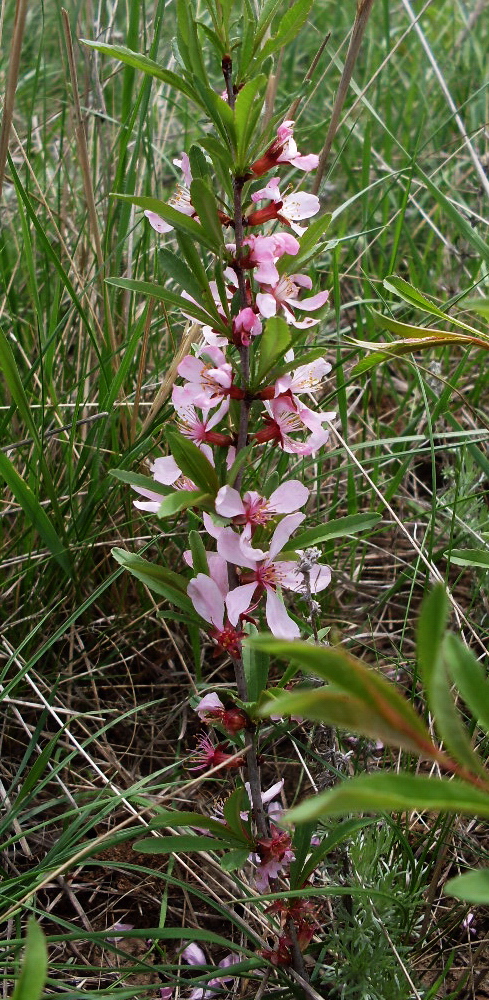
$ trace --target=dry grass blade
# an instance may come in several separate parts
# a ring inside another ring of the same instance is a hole
[[[69,68],[72,92],[76,140],[82,173],[84,190],[90,223],[94,241],[99,274],[102,283],[101,292],[105,307],[106,318],[111,348],[114,354],[113,365],[116,366],[116,354],[117,348],[115,332],[110,312],[104,280],[105,276],[105,264],[98,224],[85,130],[79,98],[76,69],[69,18],[67,10],[62,7],[62,14]]]
[[[162,383],[151,408],[142,426],[142,434],[144,434],[150,426],[159,411],[168,397],[174,384],[178,367],[183,358],[187,353],[192,343],[197,343],[200,337],[200,328],[198,324],[192,323],[183,337],[182,342],[173,362],[170,367]]]
[[[4,172],[8,148],[18,76],[22,43],[24,32],[28,0],[17,0],[12,43],[4,105],[4,109],[0,139],[0,197],[2,193]]]
[[[320,157],[313,188],[313,193],[318,193],[333,141],[336,134],[341,113],[353,72],[366,26],[375,0],[359,0],[347,55],[342,75],[338,89],[326,138]]]

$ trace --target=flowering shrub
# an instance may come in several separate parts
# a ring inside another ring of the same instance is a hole
[[[328,588],[332,575],[315,543],[330,535],[325,524],[303,530],[310,490],[301,479],[285,471],[288,462],[317,454],[327,443],[335,412],[322,410],[320,400],[331,367],[321,347],[305,342],[307,331],[317,331],[330,290],[313,288],[313,274],[304,270],[322,248],[326,224],[317,195],[296,186],[296,170],[301,184],[318,165],[318,153],[298,150],[291,118],[268,124],[262,114],[267,77],[258,70],[277,39],[280,45],[295,36],[313,0],[301,0],[287,15],[276,36],[264,40],[275,6],[265,5],[245,53],[231,57],[229,17],[232,7],[208,4],[226,88],[221,96],[211,87],[202,63],[188,56],[188,39],[201,46],[189,4],[179,5],[180,26],[186,22],[187,42],[178,39],[184,68],[181,78],[119,48],[116,55],[171,83],[204,111],[214,128],[173,161],[182,174],[181,182],[167,203],[152,198],[132,198],[162,242],[158,254],[170,281],[164,286],[149,286],[134,280],[111,279],[114,284],[160,298],[193,324],[194,346],[180,361],[171,395],[174,417],[166,432],[168,453],[154,459],[151,479],[123,474],[139,494],[136,507],[159,518],[174,517],[189,509],[200,518],[200,529],[191,531],[181,573],[169,567],[152,567],[142,557],[115,550],[116,558],[174,606],[185,620],[205,633],[217,656],[229,657],[235,668],[236,688],[223,703],[216,692],[208,689],[195,708],[202,725],[222,732],[222,742],[203,732],[189,762],[190,771],[203,777],[216,769],[235,785],[219,818],[176,812],[166,815],[168,825],[189,827],[194,850],[210,844],[228,853],[226,869],[240,869],[257,893],[305,888],[322,850],[317,842],[297,851],[294,834],[280,830],[281,805],[275,800],[284,782],[263,791],[261,779],[262,741],[257,706],[266,688],[268,670],[247,645],[247,636],[266,624],[275,637],[286,640],[307,636],[317,639],[317,594]],[[261,950],[262,962],[279,969],[291,966],[305,984],[303,954],[317,928],[306,898],[297,897],[270,910],[272,946]],[[139,843],[140,849],[158,851],[158,839]],[[257,489],[260,468],[274,471]],[[178,851],[178,837],[172,837],[172,849]]]

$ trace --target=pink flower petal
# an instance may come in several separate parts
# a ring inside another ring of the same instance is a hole
[[[160,216],[155,213],[151,211],[146,210],[144,214],[148,220],[152,228],[160,234],[167,233],[173,230],[173,227],[163,220]]]
[[[269,554],[271,561],[280,552],[298,526],[305,520],[305,514],[299,513],[294,513],[285,516],[281,521],[275,530],[270,543],[270,550]]]
[[[195,943],[190,943],[184,950],[182,953],[182,957],[189,965],[207,965],[207,959],[201,948]]]
[[[187,593],[191,600],[197,613],[206,621],[212,624],[217,628],[222,630],[224,618],[224,601],[223,596],[217,584],[211,578],[204,574],[198,574],[194,579],[189,582],[187,589]]]
[[[277,311],[277,302],[273,295],[266,293],[261,293],[261,292],[256,295],[256,303],[261,315],[265,318],[269,318],[276,315]]]
[[[231,564],[235,566],[243,566],[255,570],[257,561],[256,558],[252,558],[245,554],[242,549],[240,536],[234,532],[231,528],[222,528],[217,541],[217,545],[218,553]]]
[[[236,627],[240,615],[246,613],[250,607],[257,584],[253,583],[240,586],[229,592],[226,599],[226,604],[229,620],[232,625]]]
[[[216,511],[220,516],[229,518],[245,514],[245,507],[238,491],[228,485],[220,488],[217,494],[215,503]]]
[[[265,609],[266,619],[269,627],[274,636],[287,640],[299,638],[300,631],[296,623],[290,618],[282,601],[272,589],[267,587],[266,610]]]
[[[313,296],[311,296],[295,301],[294,304],[298,309],[306,311],[314,311],[320,308],[328,301],[329,295],[329,291],[322,291]]]
[[[195,708],[195,710],[201,720],[202,720],[211,712],[217,710],[224,710],[224,706],[216,693],[209,693],[202,698]]]
[[[298,480],[290,480],[277,488],[271,495],[269,499],[270,506],[279,513],[291,513],[295,511],[306,503],[308,499],[310,491]]]

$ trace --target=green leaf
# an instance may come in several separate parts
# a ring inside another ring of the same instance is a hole
[[[437,731],[449,751],[458,762],[466,767],[470,772],[484,775],[485,771],[481,761],[473,749],[470,740],[459,713],[456,709],[451,693],[444,659],[442,655],[443,641],[449,608],[444,586],[438,583],[423,602],[418,625],[418,638],[417,642],[418,660],[430,710],[433,714]]]
[[[271,38],[266,41],[258,55],[258,59],[260,64],[278,49],[283,47],[295,39],[301,28],[307,19],[313,4],[314,0],[296,0],[280,20],[280,27],[277,33]]]
[[[122,469],[111,469],[108,474],[125,483],[130,485],[137,486],[154,493],[159,494],[163,497],[168,495],[170,488],[167,486],[146,475],[134,473],[130,471]]]
[[[215,246],[214,239],[208,236],[204,228],[191,217],[175,209],[170,205],[155,198],[147,196],[138,196],[128,195],[116,192],[111,192],[111,196],[157,214],[173,227],[177,231],[189,236],[198,243],[213,251]]]
[[[458,636],[449,633],[445,638],[443,645],[442,654],[447,667],[452,678],[464,701],[479,725],[489,734],[489,682],[484,669],[478,661],[473,651],[468,648]]]
[[[85,39],[80,39],[82,43],[95,50],[117,59],[125,64],[137,69],[148,75],[158,79],[184,94],[188,98],[198,105],[202,106],[199,97],[193,88],[182,76],[161,67],[158,63],[146,56],[135,52],[124,46],[95,42]]]
[[[177,239],[180,250],[188,264],[192,274],[197,281],[200,288],[200,293],[197,304],[214,316],[218,323],[221,323],[221,319],[217,310],[216,304],[210,288],[209,281],[202,259],[202,254],[199,248],[191,238],[180,232],[177,235]]]
[[[148,825],[148,829],[158,829],[162,827],[175,827],[188,826],[208,830],[215,833],[217,837],[232,843],[241,843],[241,837],[237,839],[221,822],[212,818],[199,813],[178,811],[174,810],[163,810],[154,817]]]
[[[489,569],[489,551],[486,549],[454,549],[445,555],[449,558],[451,563],[462,566],[470,566],[485,569]]]
[[[200,305],[202,297],[206,295],[206,302],[202,304],[202,308],[206,311],[214,311],[214,302],[211,308],[208,296],[210,295],[209,286],[204,269],[203,272],[204,281],[202,284],[202,274],[200,274],[198,279],[182,258],[170,250],[165,247],[159,248],[159,257],[162,267],[178,284],[183,289],[196,300],[198,306]]]
[[[204,544],[200,535],[197,531],[191,530],[189,533],[189,542],[192,555],[192,565],[195,574],[202,573],[210,577],[207,560],[207,556]]]
[[[472,344],[486,348],[489,344],[489,336],[479,331],[475,331],[464,325],[465,333],[453,333],[438,328],[420,327],[405,323],[384,315],[372,309],[371,312],[377,325],[383,326],[391,332],[405,337],[415,342],[434,346],[454,343],[463,345]],[[387,349],[401,346],[396,344],[386,344]],[[458,322],[448,317],[444,317],[453,323]]]
[[[171,452],[178,466],[184,474],[202,490],[215,497],[219,489],[219,483],[215,469],[200,449],[189,439],[174,430],[167,430],[166,435]]]
[[[243,667],[247,684],[248,697],[252,703],[256,702],[266,687],[268,679],[270,660],[269,656],[262,651],[255,649],[248,643],[244,643],[242,649],[242,655]],[[245,631],[250,636],[258,635],[258,629],[251,623],[245,624]]]
[[[489,868],[484,869],[479,869],[468,872],[447,881],[443,889],[444,894],[466,902],[481,905],[485,905],[489,904]]]
[[[144,854],[157,854],[197,852],[210,850],[223,849],[224,843],[213,837],[209,837],[201,835],[181,834],[181,835],[147,838],[134,842],[134,849]]]
[[[338,691],[333,684],[326,687],[296,690],[274,697],[259,708],[258,716],[278,715],[283,716],[299,716],[362,735],[375,740],[411,751],[420,752],[418,732],[409,731],[406,721],[400,715],[389,712],[389,707],[384,703],[379,711],[364,700],[344,691]],[[429,734],[427,729],[425,735],[426,744],[422,752],[429,756],[435,756],[434,747],[430,755],[427,750]],[[392,720],[388,715],[395,715]]]
[[[409,811],[423,812],[430,811],[467,814],[473,816],[489,817],[489,789],[485,792],[457,779],[431,778],[401,772],[397,774],[378,773],[354,777],[326,792],[307,800],[288,812],[283,819],[286,824],[300,823],[328,816],[342,815],[353,812],[365,812],[369,813]]]
[[[227,474],[227,484],[233,485],[240,470],[246,463],[247,465],[254,448],[254,444],[251,444],[242,449],[241,449]]]
[[[247,861],[250,851],[249,847],[245,848],[237,848],[227,852],[223,856],[220,860],[220,865],[223,871],[230,872],[243,868]]]
[[[410,704],[381,674],[368,667],[342,649],[319,647],[300,641],[288,642],[265,635],[260,635],[247,640],[255,647],[300,666],[302,670],[316,675],[332,683],[334,687],[331,691],[324,689],[285,694],[273,701],[268,708],[260,711],[260,715],[281,714],[294,704],[291,714],[296,714],[296,708],[301,698],[297,714],[304,714],[305,705],[312,717],[329,719],[329,712],[341,714],[344,726],[355,722],[356,731],[369,735],[374,717],[377,725],[382,726],[384,738],[397,745],[432,757],[437,754],[427,729]],[[322,706],[325,715],[319,715]]]
[[[442,584],[436,584],[423,602],[418,622],[417,637],[417,658],[425,686],[429,689],[435,664],[440,655],[442,641],[448,620],[449,607],[445,589]]]
[[[207,182],[200,178],[192,180],[190,189],[192,203],[199,217],[201,226],[204,228],[208,238],[212,238],[214,252],[219,253],[224,250],[224,241],[222,224],[218,216],[218,208],[216,199]]]
[[[154,592],[164,597],[179,608],[188,614],[197,621],[193,605],[186,593],[188,580],[176,573],[158,565],[152,563],[140,556],[118,548],[112,548],[112,554],[117,562]]]
[[[177,0],[177,43],[179,52],[183,62],[189,74],[196,74],[200,80],[208,82],[202,47],[199,40],[195,21],[193,15],[193,5],[188,3],[188,0]]]
[[[405,302],[430,314],[445,320],[452,319],[449,315],[438,307],[414,286],[402,278],[396,275],[389,275],[383,281],[384,287],[398,296]]]
[[[261,8],[255,31],[255,49],[261,41],[275,14],[282,5],[282,0],[265,0]]]
[[[297,535],[285,545],[283,551],[293,551],[307,547],[323,541],[338,537],[345,537],[356,533],[374,528],[382,519],[382,515],[374,513],[348,515],[306,530]]]
[[[196,507],[209,506],[213,499],[209,494],[199,491],[179,490],[170,494],[163,498],[159,509],[157,513],[158,518],[164,518],[172,516],[190,507]]]
[[[264,74],[260,74],[248,81],[239,92],[236,99],[234,111],[237,141],[237,170],[243,170],[247,164],[248,149],[251,138],[255,133],[257,122],[263,106],[262,94],[267,84],[267,78]]]
[[[464,299],[463,304],[464,308],[483,316],[485,319],[489,320],[489,298],[482,298],[478,299]]]
[[[377,820],[371,819],[349,819],[341,823],[337,824],[331,832],[322,839],[321,843],[312,849],[309,857],[301,871],[292,888],[299,887],[306,883],[317,867],[331,851],[335,849],[339,843],[350,837],[359,830],[363,829],[367,826],[371,825]],[[292,865],[291,867],[291,877],[292,875]]]
[[[38,1000],[42,997],[48,970],[48,952],[45,937],[41,928],[34,918],[30,917],[28,921],[24,956],[19,976],[11,1000]]]
[[[188,153],[190,165],[191,176],[195,179],[200,177],[204,179],[210,177],[210,167],[202,150],[197,144],[192,144]]]
[[[233,111],[227,102],[220,97],[213,89],[207,86],[198,78],[194,77],[192,82],[198,94],[202,105],[206,110],[210,118],[227,147],[229,151],[234,157],[236,149],[236,132]]]
[[[294,268],[297,268],[310,259],[311,255],[314,251],[321,252],[320,240],[328,228],[332,218],[331,213],[325,213],[309,224],[305,233],[299,238],[300,248],[298,255],[294,259]]]
[[[200,323],[204,325],[210,325],[224,333],[229,332],[221,320],[217,322],[214,316],[192,302],[172,292],[163,286],[159,286],[153,283],[134,279],[114,278],[106,278],[107,283],[114,286],[127,289],[143,295],[151,296],[181,310],[184,315],[191,315]]]
[[[245,788],[242,785],[234,790],[224,803],[223,809],[223,813],[227,826],[235,835],[237,839],[241,839],[243,843],[248,844],[248,852],[249,850],[249,842],[247,837],[243,828],[243,821],[240,814],[244,809]]]
[[[274,365],[278,359],[282,359],[291,344],[291,337],[288,325],[282,317],[276,316],[267,319],[264,331],[259,339],[259,354],[258,369],[256,377],[256,389],[261,386],[265,377]]]
[[[5,453],[0,452],[0,475],[6,482],[30,523],[61,567],[68,578],[72,578],[72,568],[69,554],[48,516],[29,486],[21,477]]]

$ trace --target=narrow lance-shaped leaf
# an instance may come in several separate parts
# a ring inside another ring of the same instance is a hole
[[[213,837],[209,837],[201,835],[181,834],[181,835],[146,838],[135,842],[134,846],[135,850],[145,854],[162,854],[173,853],[177,854],[189,852],[196,852],[220,849],[222,850],[228,844]]]
[[[44,990],[48,968],[48,955],[46,941],[42,930],[35,919],[31,917],[28,922],[24,955],[18,980],[12,996],[12,1000],[40,1000]]]
[[[191,440],[174,430],[168,430],[166,434],[171,452],[180,470],[203,491],[216,497],[219,487],[219,483],[216,471],[203,453]]]
[[[201,103],[193,87],[181,76],[160,66],[157,62],[146,56],[121,45],[115,45],[84,39],[79,40],[88,47],[118,60],[155,78],[181,92],[188,98],[201,107]]]
[[[164,497],[157,512],[157,516],[162,519],[168,517],[173,516],[191,507],[208,509],[213,509],[212,498],[208,493],[204,493],[198,490],[194,491],[186,490],[178,490]]]
[[[281,18],[279,30],[269,39],[265,43],[255,58],[259,64],[280,48],[286,45],[294,39],[305,22],[311,10],[314,0],[297,0]]]
[[[483,347],[489,346],[489,335],[465,326],[463,327],[470,332],[454,333],[437,328],[414,326],[384,315],[372,309],[372,315],[377,325],[383,326],[391,332],[416,341],[427,338],[441,344],[453,342],[463,344],[472,344]]]
[[[256,383],[257,387],[261,386],[264,378],[274,365],[277,360],[283,356],[291,345],[291,339],[288,325],[282,317],[275,316],[267,319],[264,331],[259,339],[259,352],[258,368],[256,378]]]
[[[468,648],[458,636],[449,633],[444,639],[442,654],[446,666],[464,701],[477,722],[489,735],[489,681],[486,676],[485,671],[477,659],[473,651]]]
[[[449,555],[450,562],[456,565],[485,569],[489,569],[489,549],[474,549],[469,548],[465,549],[452,549],[448,555]]]
[[[317,647],[304,642],[287,642],[264,634],[249,640],[255,648],[263,650],[300,666],[302,670],[315,674],[335,685],[335,694],[343,692],[357,699],[364,707],[365,712],[374,711],[377,715],[392,732],[397,732],[398,745],[416,747],[417,751],[432,757],[435,751],[429,732],[410,704],[391,683],[374,670],[365,666],[362,662],[341,649]],[[262,714],[269,714],[275,710],[271,708]],[[345,713],[347,708],[345,699]]]
[[[437,584],[423,602],[418,625],[417,650],[419,664],[429,706],[434,718],[437,732],[452,756],[472,773],[485,775],[485,771],[482,762],[473,749],[466,729],[459,713],[456,709],[450,689],[443,652],[443,643],[448,614],[448,602],[443,585]]]
[[[227,333],[227,329],[221,320],[217,321],[214,315],[205,312],[203,308],[169,290],[165,286],[161,286],[148,282],[135,279],[113,278],[106,278],[107,283],[122,288],[144,295],[153,297],[177,308],[185,315],[190,315],[204,325],[211,325],[222,332]]]
[[[201,178],[196,178],[191,183],[190,191],[192,203],[199,217],[201,226],[203,227],[209,239],[212,237],[214,252],[224,250],[224,241],[222,224],[218,215],[218,208],[216,199],[207,182]]]
[[[186,578],[163,567],[152,563],[140,556],[115,547],[111,552],[118,563],[130,572],[151,590],[165,598],[191,616],[193,620],[197,620],[192,603],[188,597],[186,591],[188,584]]]
[[[0,475],[6,482],[30,523],[56,560],[62,568],[67,577],[72,577],[72,568],[70,558],[66,548],[45,511],[28,485],[18,473],[5,453],[0,452]]]
[[[294,551],[298,549],[302,549],[320,542],[339,537],[344,537],[374,528],[382,519],[382,515],[374,513],[348,515],[306,530],[298,534],[284,546],[283,551]]]
[[[298,716],[317,721],[410,751],[420,752],[420,735],[417,729],[409,728],[405,719],[390,706],[388,711],[384,702],[378,710],[369,702],[344,691],[339,691],[335,685],[310,689],[301,689],[282,694],[261,705],[259,715]],[[433,744],[429,748],[429,733],[426,728],[423,752],[425,756],[436,757],[437,751]]]
[[[447,881],[443,889],[444,894],[466,902],[478,905],[489,905],[489,867],[468,872]]]
[[[382,773],[363,775],[349,779],[333,789],[308,799],[288,812],[284,818],[286,824],[302,823],[328,816],[337,816],[357,812],[374,812],[435,811],[489,817],[489,790],[479,789],[457,779],[446,779],[412,775],[403,772],[396,774],[386,774]]]
[[[215,240],[207,234],[204,228],[191,217],[184,214],[161,200],[148,196],[135,196],[111,191],[111,196],[157,214],[173,227],[176,231],[180,231],[189,236],[197,243],[211,250],[215,249]]]
[[[237,95],[234,111],[237,141],[237,170],[244,169],[249,150],[248,149],[251,138],[254,134],[258,118],[262,110],[262,99],[258,100],[267,83],[267,79],[264,74],[260,74],[247,82]]]
[[[396,275],[389,275],[383,280],[383,284],[386,289],[393,292],[406,302],[430,314],[456,325],[473,333],[477,332],[470,326],[437,307],[433,302],[425,297],[419,290],[404,279]]]

